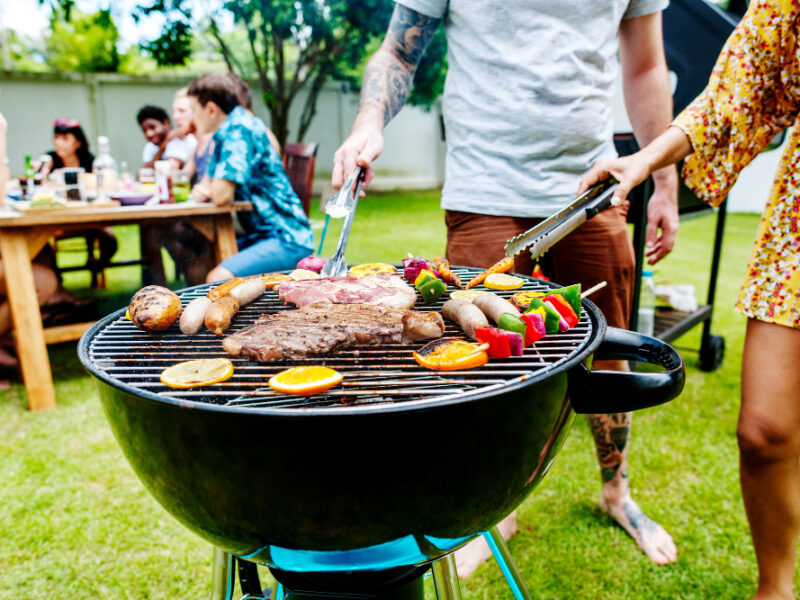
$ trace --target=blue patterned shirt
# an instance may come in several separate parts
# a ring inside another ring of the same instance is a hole
[[[259,239],[277,236],[288,242],[307,248],[311,252],[313,248],[313,234],[300,200],[292,188],[290,181],[283,168],[281,158],[269,141],[264,122],[254,116],[248,115],[240,105],[230,113],[214,135],[214,148],[208,165],[207,174],[212,178],[226,179],[236,184],[235,200],[252,202],[253,211],[239,211],[237,215],[246,233],[247,242],[251,243]]]

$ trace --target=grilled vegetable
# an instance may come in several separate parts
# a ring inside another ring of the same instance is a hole
[[[512,295],[510,299],[511,303],[521,311],[525,311],[533,298],[541,298],[545,296],[546,292],[532,291],[521,291]]]
[[[524,313],[520,318],[526,324],[525,343],[525,347],[529,346],[542,338],[546,335],[546,330],[543,317],[538,313]]]
[[[506,358],[511,355],[510,344],[508,336],[502,330],[492,327],[485,327],[476,329],[476,337],[481,342],[489,345],[487,352],[490,358]]]
[[[558,333],[560,329],[559,324],[562,319],[559,313],[551,306],[547,305],[540,299],[534,298],[531,302],[529,307],[526,313],[536,313],[540,314],[544,322],[547,334]]]
[[[457,370],[473,368],[485,364],[488,360],[487,350],[488,344],[477,345],[463,340],[452,338],[441,338],[425,345],[418,352],[414,350],[413,355],[418,364],[424,367],[435,370]]]
[[[182,305],[179,297],[169,289],[159,286],[146,286],[134,294],[129,305],[128,311],[131,321],[140,329],[150,332],[158,332],[166,330],[180,317],[182,310]]]
[[[239,303],[240,307],[249,303],[261,296],[265,290],[265,284],[261,278],[256,277],[248,279],[234,288],[230,292],[230,296],[236,299]]]
[[[457,323],[468,336],[473,339],[477,339],[476,332],[478,328],[490,326],[483,311],[476,306],[471,302],[460,299],[450,298],[442,307],[442,315],[446,318]]]
[[[511,356],[522,356],[524,352],[524,341],[523,337],[520,333],[509,331],[505,331],[509,343],[511,354]]]
[[[318,256],[309,256],[302,259],[297,263],[296,268],[299,269],[309,270],[318,273],[320,273],[326,262],[325,258]]]
[[[551,281],[543,272],[540,265],[537,263],[534,268],[532,272],[531,276],[538,279],[546,281]]]
[[[208,291],[207,295],[213,302],[229,294],[232,289],[245,281],[245,279],[241,277],[236,277]]]
[[[411,258],[403,259],[402,262],[404,268],[404,272],[403,276],[410,282],[414,282],[422,269],[426,269],[431,271],[438,277],[439,273],[435,266],[425,259],[421,257],[415,257]]]
[[[231,296],[225,296],[213,302],[206,311],[204,321],[207,328],[217,335],[221,335],[230,325],[233,317],[239,308],[239,302]]]
[[[487,317],[497,323],[503,314],[509,313],[515,316],[519,316],[519,311],[508,301],[493,293],[488,293],[478,296],[473,299],[472,303],[483,311]]]
[[[543,302],[548,303],[557,311],[570,329],[579,323],[579,319],[571,306],[564,297],[558,294],[552,294],[543,298]]]
[[[393,274],[397,274],[397,268],[390,264],[377,262],[375,263],[366,263],[352,266],[348,271],[348,275],[360,278],[370,275]]]
[[[418,275],[415,279],[413,283],[415,288],[418,290],[424,285],[429,282],[437,279],[437,276],[431,271],[427,269],[421,269]]]
[[[508,331],[519,333],[522,337],[524,339],[526,332],[526,326],[520,317],[509,313],[504,313],[498,321],[498,328]]]
[[[580,317],[581,311],[581,284],[575,284],[570,286],[559,288],[548,293],[555,295],[560,295],[569,303],[576,316]]]
[[[440,257],[435,257],[434,261],[437,269],[439,272],[441,277],[444,281],[453,285],[458,288],[463,288],[463,286],[458,275],[454,272],[450,270],[449,262],[446,258]]]
[[[197,333],[203,325],[206,310],[213,302],[206,296],[202,296],[196,298],[189,302],[182,312],[180,318],[179,325],[181,332],[187,335],[193,335]]]
[[[483,283],[487,276],[494,273],[503,273],[511,270],[514,266],[514,261],[513,257],[505,257],[481,273],[472,278],[466,286],[467,289]]]
[[[446,290],[446,284],[438,278],[423,284],[419,289],[420,294],[425,302],[430,303],[436,301]]]

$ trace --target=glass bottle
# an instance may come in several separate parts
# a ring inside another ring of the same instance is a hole
[[[128,169],[128,165],[126,161],[122,161],[120,164],[120,178],[122,186],[125,191],[131,191],[133,188],[133,176]]]
[[[99,152],[93,161],[92,170],[95,175],[97,184],[97,199],[99,200],[115,190],[117,186],[118,170],[117,164],[110,152],[110,143],[108,137],[104,136],[98,136],[98,143]]]
[[[655,303],[655,286],[652,271],[644,270],[642,274],[639,302],[637,332],[647,335],[652,336],[654,331]]]
[[[25,158],[24,181],[20,181],[23,192],[23,197],[30,200],[34,194],[36,173],[32,165],[30,154],[25,154]]]

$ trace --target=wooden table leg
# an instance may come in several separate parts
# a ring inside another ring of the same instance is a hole
[[[56,403],[52,377],[35,286],[31,261],[29,254],[27,237],[24,230],[0,230],[0,247],[5,274],[7,292],[17,344],[18,357],[28,396],[29,410],[41,410],[54,407]]]
[[[238,251],[233,223],[232,215],[229,213],[217,215],[216,220],[216,238],[214,246],[215,254],[215,259],[218,264],[237,253]]]

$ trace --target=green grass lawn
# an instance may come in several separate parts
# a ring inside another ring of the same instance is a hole
[[[519,510],[520,531],[509,546],[535,598],[745,598],[754,592],[756,569],[738,484],[735,432],[744,319],[732,311],[758,219],[748,214],[729,217],[712,331],[725,337],[728,349],[722,369],[710,374],[696,369],[699,327],[678,341],[687,363],[687,385],[682,395],[670,404],[638,413],[634,421],[630,474],[634,495],[647,513],[671,531],[680,549],[679,562],[666,568],[650,564],[620,528],[614,526],[596,507],[601,482],[586,421],[579,418],[550,474]],[[123,457],[104,419],[92,381],[82,370],[72,343],[49,347],[59,408],[43,413],[28,413],[24,391],[14,370],[0,371],[14,382],[10,391],[0,393],[0,599],[57,598],[85,599],[104,598],[158,599],[207,597],[211,579],[211,548],[172,519],[145,491]],[[361,202],[347,253],[348,263],[381,260],[396,262],[410,252],[431,257],[444,251],[445,229],[436,191],[372,195]],[[674,253],[655,269],[656,280],[697,284],[699,299],[705,298],[715,219],[704,217],[683,223]],[[461,586],[465,599],[512,598],[496,565],[490,561]],[[109,289],[102,295],[104,312],[123,306],[140,283],[135,267],[109,271]],[[123,255],[135,256],[138,245],[133,228],[118,229]],[[330,255],[338,238],[338,224],[327,233],[323,254]],[[87,286],[89,277],[77,272],[67,280],[71,287]]]

